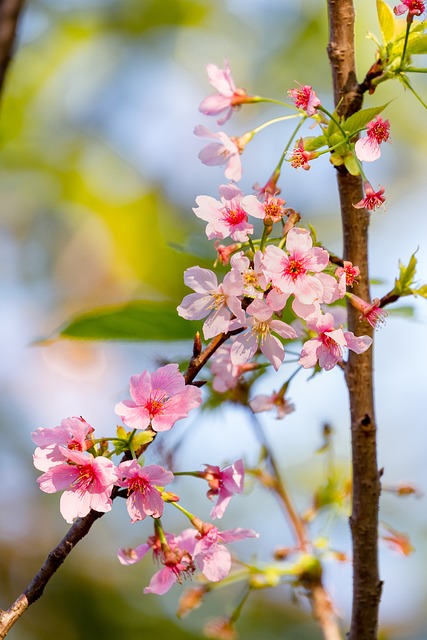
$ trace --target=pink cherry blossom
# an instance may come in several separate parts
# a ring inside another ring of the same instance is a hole
[[[252,265],[249,259],[241,251],[233,255],[230,261],[232,269],[239,274],[242,279],[243,293],[244,296],[254,298],[263,298],[266,289],[268,284],[268,279],[264,273],[263,262],[263,255],[261,251],[256,251],[254,255]]]
[[[133,564],[141,560],[151,548],[155,559],[164,565],[162,569],[154,574],[150,582],[149,586],[144,589],[144,594],[153,593],[158,595],[162,595],[169,591],[172,586],[177,583],[182,583],[182,579],[193,574],[195,570],[192,553],[196,543],[196,530],[192,529],[187,529],[177,536],[170,534],[165,534],[167,545],[162,545],[159,538],[155,536],[150,537],[147,542],[134,548],[120,549],[118,553],[118,558],[121,563],[126,565]]]
[[[194,548],[193,555],[196,564],[208,580],[213,582],[217,582],[225,578],[229,573],[231,566],[231,557],[230,553],[224,544],[233,542],[250,537],[258,537],[258,534],[249,529],[238,528],[221,532],[213,525],[209,525],[207,532],[203,535],[199,534],[200,539],[196,543]]]
[[[233,342],[231,350],[231,360],[233,364],[242,365],[250,361],[260,347],[261,351],[277,371],[283,361],[285,353],[283,345],[279,339],[271,334],[272,331],[286,339],[293,339],[297,337],[295,330],[290,326],[280,320],[272,319],[273,311],[264,300],[256,299],[248,306],[247,311],[249,318],[247,319],[248,329],[236,337]]]
[[[318,361],[320,367],[330,371],[337,363],[342,361],[344,348],[348,348],[359,354],[367,350],[372,345],[372,339],[368,336],[363,336],[357,337],[351,332],[344,332],[341,328],[335,329],[333,316],[329,313],[324,314],[314,315],[306,319],[307,329],[317,332],[317,338],[311,339],[305,342],[302,349],[299,363],[305,368],[310,368],[315,366]]]
[[[291,158],[290,162],[292,167],[296,169],[301,168],[307,171],[311,168],[308,163],[309,161],[318,157],[318,152],[310,152],[304,149],[304,142],[302,138],[300,138],[297,145],[293,149]]]
[[[249,401],[249,405],[254,413],[264,412],[265,411],[276,410],[276,419],[282,419],[287,415],[293,412],[295,409],[294,405],[288,402],[282,393],[273,392],[271,395],[265,395],[261,394],[257,395]]]
[[[355,144],[355,149],[356,155],[359,160],[368,162],[377,160],[381,155],[380,145],[389,139],[390,125],[389,120],[383,120],[380,115],[378,116],[367,124],[367,136],[359,139]]]
[[[408,21],[415,16],[420,16],[425,10],[425,3],[421,0],[403,0],[402,3],[394,7],[393,12],[394,10],[395,15],[403,15],[408,10]]]
[[[202,149],[198,156],[202,163],[209,166],[214,166],[226,164],[225,175],[226,179],[236,182],[242,179],[242,165],[240,157],[242,150],[237,144],[235,139],[229,137],[226,133],[222,132],[213,133],[202,125],[197,125],[194,130],[195,135],[201,137],[205,137],[213,139],[217,141],[211,143]]]
[[[132,400],[126,400],[117,404],[114,411],[120,416],[125,424],[135,429],[145,429],[150,425],[154,431],[167,431],[179,420],[187,417],[189,411],[200,406],[202,399],[201,390],[194,386],[185,384],[184,378],[179,371],[177,364],[172,363],[158,369],[152,373],[144,371],[140,374],[132,376],[130,382],[130,393]]]
[[[61,447],[64,457],[64,462],[53,466],[37,479],[40,489],[47,493],[53,493],[57,491],[65,490],[60,499],[60,511],[67,523],[71,524],[75,518],[86,516],[91,509],[100,512],[107,512],[111,510],[112,503],[111,494],[113,487],[117,480],[117,470],[114,464],[110,459],[101,456],[95,457],[86,452],[69,450]]]
[[[218,496],[217,502],[209,515],[214,519],[221,519],[233,495],[242,493],[244,482],[244,468],[243,461],[240,459],[222,469],[217,466],[211,465],[205,465],[206,469],[201,475],[208,481],[210,489],[207,493],[208,498],[213,499],[214,496]]]
[[[285,208],[284,210],[285,201],[265,191],[262,192],[263,200],[261,201],[251,196],[247,196],[241,201],[248,214],[258,218],[264,219],[264,224],[280,222],[285,214]]]
[[[371,211],[383,205],[386,199],[383,195],[385,190],[382,186],[376,193],[372,187],[370,183],[366,181],[364,184],[365,194],[365,198],[352,206],[357,209],[361,209],[365,208],[366,210]]]
[[[288,95],[292,98],[294,102],[296,107],[301,109],[305,111],[309,117],[310,116],[314,115],[321,103],[316,94],[309,85],[299,85],[299,88],[294,88],[288,91]]]
[[[370,304],[354,294],[348,293],[347,296],[353,306],[361,312],[360,319],[365,318],[373,328],[378,328],[379,325],[385,322],[385,318],[388,314],[385,310],[380,308],[380,301],[377,297]]]
[[[357,266],[353,266],[352,262],[346,261],[343,262],[343,267],[338,267],[335,271],[335,275],[339,280],[341,290],[345,291],[346,287],[352,287],[354,283],[358,283],[357,279],[360,274],[360,270]]]
[[[327,251],[318,247],[313,247],[309,231],[304,229],[295,227],[289,231],[286,241],[286,252],[276,246],[270,245],[266,248],[264,256],[264,265],[270,276],[274,286],[284,293],[294,295],[302,304],[311,304],[316,300],[323,301],[324,288],[320,280],[308,272],[318,273],[324,270],[329,262],[329,255]]]
[[[255,101],[246,92],[244,89],[236,89],[231,73],[230,67],[227,59],[224,59],[224,69],[219,68],[213,64],[208,64],[207,69],[208,79],[210,83],[218,92],[205,98],[199,106],[199,110],[206,115],[218,115],[225,111],[224,116],[217,120],[219,125],[224,124],[231,116],[234,109],[245,103]]]
[[[217,260],[213,266],[216,266],[218,260],[222,265],[227,265],[229,262],[232,254],[241,248],[241,243],[235,243],[231,245],[226,246],[222,244],[217,240],[214,244],[215,251],[217,252]]]
[[[248,217],[247,204],[253,200],[257,200],[255,196],[247,196],[243,199],[243,193],[236,185],[229,184],[227,185],[220,185],[219,190],[221,200],[219,201],[209,196],[199,196],[195,199],[198,207],[193,209],[196,216],[208,222],[206,229],[206,234],[209,239],[218,238],[223,239],[230,236],[234,240],[238,242],[247,242],[249,234],[252,234],[254,230],[253,225],[248,222]],[[262,212],[251,211],[249,214],[255,217],[262,217]]]
[[[231,344],[224,344],[215,353],[211,359],[211,373],[214,375],[212,385],[213,389],[218,393],[222,393],[235,388],[242,373],[242,367],[232,364],[231,359]]]
[[[174,478],[172,472],[168,471],[157,465],[150,465],[141,467],[137,460],[121,462],[118,468],[118,479],[117,486],[128,488],[127,509],[132,522],[143,520],[147,515],[158,519],[163,514],[164,502],[157,487],[162,487],[172,482]]]
[[[197,266],[187,269],[184,273],[184,282],[197,293],[187,295],[177,308],[178,314],[188,320],[199,320],[208,316],[203,326],[203,333],[206,340],[229,330],[232,323],[233,314],[241,324],[245,322],[245,314],[242,308],[240,297],[244,291],[241,280],[237,273],[229,272],[225,277],[223,283],[218,285],[217,277],[214,272]]]
[[[47,471],[52,465],[64,463],[64,456],[61,450],[61,446],[72,450],[85,451],[93,445],[91,438],[94,428],[81,417],[71,417],[61,421],[61,425],[54,428],[40,428],[30,434],[32,439],[38,446],[33,456],[34,466],[41,471]]]

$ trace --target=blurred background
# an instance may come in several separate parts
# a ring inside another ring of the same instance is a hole
[[[7,608],[29,583],[47,555],[68,529],[58,510],[59,495],[41,494],[35,480],[30,433],[38,427],[56,427],[65,416],[81,415],[103,435],[115,434],[114,403],[128,396],[128,377],[165,359],[173,361],[189,356],[192,343],[94,343],[64,340],[38,344],[76,314],[98,306],[136,299],[167,300],[177,305],[188,292],[183,283],[183,269],[196,264],[209,267],[216,257],[191,209],[198,194],[217,196],[217,186],[225,182],[222,168],[207,168],[196,157],[204,143],[192,134],[197,123],[217,131],[216,122],[198,113],[199,102],[212,91],[204,68],[210,61],[221,67],[227,56],[237,85],[251,93],[283,99],[296,81],[311,85],[332,111],[327,54],[327,18],[324,0],[52,0],[30,0],[22,16],[16,52],[0,107],[0,344],[0,437],[0,606]],[[224,590],[184,621],[176,621],[177,600],[183,589],[176,587],[164,598],[142,595],[154,569],[150,560],[125,568],[116,561],[117,547],[140,544],[152,532],[148,522],[130,525],[124,504],[115,504],[114,511],[97,522],[47,587],[44,597],[29,609],[8,636],[13,640],[53,640],[87,640],[94,637],[132,639],[149,632],[160,638],[197,638],[205,622],[224,613],[234,594]],[[371,267],[375,296],[391,290],[400,260],[405,263],[418,248],[418,277],[425,283],[427,271],[425,188],[426,111],[396,83],[367,98],[366,107],[391,101],[386,113],[392,124],[392,144],[383,145],[382,160],[366,168],[371,183],[386,187],[387,210],[372,214]],[[380,463],[386,488],[410,481],[424,494],[427,489],[425,393],[426,301],[410,300],[411,311],[390,314],[376,337],[376,382]],[[309,375],[298,376],[289,389],[296,411],[281,422],[265,414],[261,419],[301,513],[310,508],[314,492],[324,478],[325,459],[315,452],[322,444],[322,425],[333,426],[336,465],[344,483],[349,476],[349,420],[342,372],[333,370],[308,381]],[[407,557],[384,544],[381,548],[381,577],[385,581],[381,610],[382,638],[420,640],[427,637],[426,595],[427,518],[425,496],[400,498],[385,490],[382,499],[381,521],[407,535],[416,551]],[[164,448],[176,447],[175,462],[183,469],[199,469],[203,463],[221,465],[242,456],[254,464],[259,450],[244,412],[230,405],[178,424]],[[341,254],[340,225],[334,172],[325,157],[313,164],[309,175],[285,167],[281,182],[282,196],[311,223],[328,249]],[[243,614],[239,629],[242,638],[321,638],[305,604],[286,588],[255,593]],[[242,557],[270,560],[272,547],[292,544],[292,537],[272,498],[260,489],[251,486],[246,497],[234,499],[220,527],[250,526],[260,532],[260,539],[239,545]],[[248,194],[255,182],[263,184],[275,166],[293,125],[267,128],[245,149],[242,188]],[[359,0],[356,4],[359,79],[374,61],[375,45],[365,34],[379,31],[373,1]],[[326,583],[347,629],[351,603],[351,569],[349,563],[326,562]],[[222,129],[237,136],[268,119],[282,115],[279,106],[242,108]],[[330,535],[332,548],[347,552],[351,549],[346,514],[313,524],[313,536]],[[201,482],[181,480],[175,487],[187,506],[207,518],[210,508]],[[262,379],[256,391],[278,389],[291,370],[286,368]],[[182,517],[167,513],[167,526],[170,531],[187,526]],[[427,86],[421,73],[413,83],[426,100]]]

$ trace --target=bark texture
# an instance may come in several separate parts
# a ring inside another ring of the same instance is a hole
[[[349,640],[376,640],[378,627],[378,613],[382,584],[379,579],[378,562],[378,519],[380,484],[377,462],[376,428],[373,392],[373,347],[360,355],[350,352],[346,373],[346,378],[349,392],[351,420],[353,480],[353,502],[350,522],[353,545],[353,600],[352,619]],[[361,108],[363,97],[362,90],[357,83],[355,67],[354,42],[354,8],[352,0],[328,0],[330,35],[328,50],[333,79],[335,104],[339,106],[340,115],[347,117]],[[342,217],[344,258],[359,266],[361,273],[359,284],[354,292],[365,300],[370,300],[368,261],[368,237],[369,213],[365,210],[354,209],[353,204],[363,199],[362,178],[352,176],[345,170],[338,170],[337,175]],[[358,334],[372,335],[372,330],[367,322],[360,322],[357,310],[348,304],[348,316],[349,330]]]
[[[18,19],[22,8],[24,4],[24,0],[0,0],[0,92],[2,91],[7,70],[12,57]]]

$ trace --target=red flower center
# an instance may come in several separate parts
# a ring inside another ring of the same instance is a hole
[[[225,222],[231,225],[237,225],[247,220],[247,215],[245,211],[241,207],[237,205],[235,208],[231,208],[227,207],[224,208],[223,219]]]

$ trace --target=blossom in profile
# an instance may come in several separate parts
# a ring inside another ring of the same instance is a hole
[[[370,183],[366,181],[364,184],[365,197],[357,203],[352,205],[355,209],[365,209],[369,211],[375,210],[376,208],[380,207],[384,204],[386,199],[384,196],[385,189],[382,187],[377,191],[375,192]]]
[[[334,319],[331,313],[324,314],[320,313],[308,317],[306,320],[307,328],[317,333],[317,337],[304,342],[299,361],[299,364],[305,368],[311,368],[315,366],[317,362],[321,368],[328,370],[332,369],[337,363],[342,362],[344,349],[346,348],[351,350],[358,354],[362,353],[368,349],[372,343],[372,339],[368,336],[363,336],[357,337],[351,332],[345,332],[340,328],[336,329],[334,323]]]
[[[287,415],[293,412],[295,409],[294,405],[288,402],[283,393],[274,392],[269,395],[259,394],[253,397],[249,402],[250,407],[254,413],[267,412],[265,411],[276,410],[276,419],[282,419]]]
[[[357,140],[355,144],[355,151],[357,158],[361,161],[365,161],[369,162],[374,161],[381,156],[381,152],[380,145],[384,142],[389,140],[390,128],[390,124],[388,120],[383,120],[380,115],[378,116],[367,124],[367,136]]]
[[[231,568],[231,555],[225,544],[230,543],[250,537],[255,538],[259,536],[254,530],[238,528],[220,532],[214,525],[208,525],[206,533],[198,534],[196,543],[193,551],[193,555],[196,565],[202,572],[207,579],[213,582],[217,582],[225,578],[228,574]]]
[[[165,595],[176,582],[181,584],[184,578],[193,574],[195,569],[192,552],[196,543],[196,529],[187,529],[177,536],[170,534],[165,534],[166,544],[162,544],[157,536],[151,536],[145,543],[133,548],[123,548],[118,550],[118,558],[122,565],[130,565],[140,561],[151,548],[155,559],[163,565],[162,569],[155,573],[151,579],[149,586],[144,589],[144,594],[153,593],[159,595]]]
[[[160,491],[157,487],[163,487],[173,481],[174,477],[172,472],[168,471],[157,465],[150,465],[143,467],[136,460],[121,462],[118,468],[118,475],[119,479],[116,484],[120,487],[128,488],[128,496],[126,502],[128,512],[132,522],[142,520],[147,516],[151,516],[155,518],[160,518],[163,512],[164,504]]]
[[[201,390],[194,386],[185,384],[183,375],[179,372],[178,364],[173,363],[162,367],[151,373],[144,371],[140,374],[132,376],[130,382],[130,390],[131,400],[124,400],[116,405],[115,411],[122,419],[125,425],[135,429],[144,429],[150,426],[155,431],[167,431],[179,420],[185,418],[192,409],[196,408],[201,404],[202,398]]]
[[[201,473],[202,477],[207,480],[210,488],[207,494],[208,498],[212,499],[217,496],[217,502],[209,515],[214,519],[221,519],[230,502],[233,495],[242,493],[244,482],[244,468],[243,461],[240,459],[222,469],[217,466],[205,464],[205,471]]]
[[[272,335],[272,331],[285,339],[293,339],[297,337],[295,330],[289,325],[277,319],[273,319],[273,311],[264,300],[259,299],[255,299],[247,308],[248,317],[247,321],[248,329],[236,337],[233,342],[231,349],[231,360],[234,365],[243,365],[251,360],[256,353],[259,347],[261,351],[277,371],[282,363],[285,355],[283,344],[276,336]]]
[[[64,490],[60,500],[60,511],[67,523],[71,524],[75,518],[86,516],[91,509],[102,513],[110,511],[112,506],[111,493],[114,485],[117,481],[117,469],[111,460],[102,456],[94,457],[90,453],[70,450],[61,447],[64,458],[64,462],[53,466],[37,479],[40,489],[48,494]]]
[[[243,192],[236,186],[232,184],[219,186],[219,192],[221,199],[217,200],[210,196],[201,195],[196,198],[197,207],[192,209],[196,216],[208,223],[206,227],[206,234],[209,239],[217,238],[222,239],[229,237],[238,242],[247,242],[249,234],[253,234],[254,226],[248,222],[248,214],[254,217],[263,218],[263,212],[256,209],[249,211],[248,206],[252,201],[257,199],[255,195],[243,197]]]
[[[219,284],[215,272],[195,266],[188,269],[184,272],[184,280],[186,285],[196,292],[185,296],[181,303],[177,308],[178,314],[188,320],[199,320],[207,316],[203,326],[203,333],[206,340],[229,330],[232,323],[232,315],[236,317],[236,322],[245,323],[245,313],[242,308],[239,296],[244,292],[241,280],[237,273],[230,272],[225,275],[223,283]]]
[[[359,310],[361,313],[360,319],[365,318],[374,329],[384,322],[387,315],[386,311],[380,307],[380,301],[377,297],[370,304],[354,294],[348,293],[347,296],[352,306]]]
[[[351,287],[358,282],[357,279],[360,275],[360,271],[359,267],[355,266],[349,261],[343,261],[343,267],[337,267],[335,271],[335,276],[338,278],[340,290],[345,292],[346,287]]]
[[[425,3],[421,0],[402,0],[402,3],[394,7],[393,12],[394,10],[395,15],[402,15],[406,12],[408,12],[408,20],[412,20],[414,16],[420,16],[425,10]]]
[[[264,256],[264,266],[271,278],[273,285],[286,294],[293,294],[302,304],[311,304],[316,300],[323,301],[324,289],[321,281],[313,275],[319,273],[325,269],[329,262],[329,255],[327,251],[319,247],[313,247],[312,239],[308,230],[295,227],[288,232],[286,243],[286,252],[276,246],[270,245],[266,248]]]
[[[292,98],[296,107],[305,111],[309,117],[316,113],[317,109],[321,104],[321,102],[314,91],[311,86],[307,85],[299,85],[299,88],[294,88],[288,91],[288,95]]]
[[[64,455],[60,447],[64,447],[70,450],[85,451],[90,448],[93,444],[91,437],[94,428],[81,417],[71,417],[61,421],[61,425],[53,428],[40,428],[31,433],[31,437],[34,443],[38,445],[33,456],[34,466],[41,471],[47,471],[52,465],[64,463]]]
[[[256,101],[254,97],[248,96],[245,90],[241,88],[237,89],[233,80],[229,64],[227,59],[224,59],[224,69],[221,69],[214,64],[207,64],[207,68],[208,79],[210,83],[217,91],[217,93],[210,95],[201,102],[199,109],[204,115],[219,115],[224,112],[223,116],[217,120],[218,124],[222,125],[231,117],[233,110],[242,104]]]
[[[240,180],[242,176],[242,165],[240,157],[242,149],[237,145],[236,140],[230,137],[224,132],[212,132],[202,125],[197,125],[194,130],[194,134],[200,137],[210,138],[216,141],[209,144],[201,150],[198,156],[202,163],[209,166],[216,166],[226,164],[225,177],[229,180],[236,182]]]

